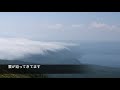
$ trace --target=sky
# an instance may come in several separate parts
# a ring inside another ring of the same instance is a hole
[[[13,38],[22,38],[40,40],[81,40],[85,41],[83,40],[108,41],[120,41],[120,13],[118,12],[0,12],[0,38],[12,37]]]

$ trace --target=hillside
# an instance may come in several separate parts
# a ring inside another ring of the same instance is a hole
[[[6,60],[0,59],[0,64],[4,64],[2,65],[7,64],[29,64],[29,62],[26,62],[18,60]]]
[[[48,77],[51,78],[59,78],[57,77],[62,78],[120,78],[120,68],[108,67],[106,66],[92,65],[89,64],[87,65],[89,69],[88,72],[79,74],[49,74]]]
[[[60,50],[62,51],[58,51],[56,54],[56,52],[48,51],[47,52],[45,55],[38,54],[34,55],[30,55],[27,57],[26,57],[23,59],[22,60],[26,62],[36,63],[43,64],[80,64],[80,61],[77,59],[75,54],[68,50]]]
[[[48,75],[44,74],[0,74],[0,78],[120,78],[120,68],[116,68],[112,67],[102,66],[97,65],[85,64],[87,65],[89,70],[87,70],[89,71],[84,73],[78,74],[46,74]],[[6,60],[0,60],[0,64],[23,64],[27,63],[28,65],[28,62],[19,61],[15,60],[14,61]],[[73,59],[69,60],[71,59],[66,59],[67,62],[71,61],[70,63],[76,64],[77,63],[78,63],[76,59]],[[5,70],[4,68],[0,68],[0,71]],[[7,69],[6,72],[8,72]],[[63,60],[62,62],[64,62]]]
[[[47,78],[47,75],[41,74],[0,74],[0,78]],[[0,64],[2,65],[9,64],[28,64],[30,63],[22,61],[12,60],[0,60]],[[3,69],[5,68],[0,68],[0,71],[3,71],[8,72],[8,70]]]

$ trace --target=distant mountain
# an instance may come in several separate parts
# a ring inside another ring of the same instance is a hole
[[[75,54],[68,50],[62,50],[57,52],[47,51],[48,52],[44,55],[39,55],[41,54],[35,55],[30,55],[27,57],[26,57],[23,59],[22,60],[26,62],[29,62],[43,64],[80,64],[80,61],[77,59]]]
[[[3,74],[0,74],[0,77],[6,77],[4,78],[9,77],[7,78],[12,77],[25,78],[23,77],[33,78],[31,77],[38,78],[36,77],[41,78],[42,77],[55,78],[110,78],[108,77],[113,78],[120,78],[120,68],[116,68],[103,66],[95,65],[86,64],[88,68],[88,71],[84,73],[78,74],[49,74],[45,75],[41,74],[36,75],[34,74],[23,74],[25,75],[17,74],[11,74],[7,75]],[[0,64],[36,64],[34,63],[41,64],[66,64],[81,65],[81,62],[75,57],[77,56],[70,51],[68,50],[62,50],[58,52],[56,52],[46,51],[48,52],[44,55],[31,55],[28,57],[23,58],[25,59],[17,60],[0,60]],[[0,68],[0,70],[4,70],[4,68]]]
[[[0,64],[4,65],[5,64],[29,64],[29,62],[22,61],[18,60],[6,60],[0,59]]]
[[[53,52],[49,51],[44,55],[30,55],[30,56],[23,59],[15,60],[2,60],[1,58],[0,63],[1,65],[6,64],[80,64],[79,60],[75,58],[74,53],[73,55],[70,51],[64,50],[65,51]],[[42,74],[36,74],[38,75],[34,74],[29,75],[31,74],[21,74],[23,75],[19,74],[8,74],[10,75],[4,74],[0,74],[0,78],[5,78],[3,77],[7,78],[5,77],[12,78],[10,77],[15,78],[13,77],[18,78],[16,77],[21,78],[25,78],[23,77],[32,78],[44,78],[48,77],[48,75]],[[0,68],[1,71],[5,69],[4,68]],[[8,72],[7,70],[6,72]]]

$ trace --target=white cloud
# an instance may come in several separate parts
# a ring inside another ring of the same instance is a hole
[[[108,26],[108,25],[103,23],[97,22],[92,22],[91,25],[91,27],[96,28],[107,28]]]
[[[93,22],[89,25],[89,29],[90,28],[94,29],[92,28],[99,29],[112,30],[118,29],[119,28],[115,25],[111,25],[99,22]]]
[[[55,52],[63,49],[68,49],[67,46],[73,46],[74,44],[65,43],[55,42],[45,42],[35,41],[27,39],[21,38],[0,38],[0,59],[4,59],[11,60],[16,59],[23,58],[27,55],[35,54],[39,54],[43,55],[46,54],[47,51],[51,51]]]
[[[63,28],[63,25],[61,24],[56,24],[52,25],[48,25],[48,28],[51,29],[59,29]]]
[[[73,24],[72,27],[77,28],[82,27],[84,25],[82,24]]]

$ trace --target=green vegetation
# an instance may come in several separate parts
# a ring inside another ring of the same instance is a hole
[[[0,78],[47,78],[47,75],[41,74],[0,74]]]
[[[49,77],[45,74],[2,74],[0,73],[0,78],[46,78]],[[0,64],[2,65],[11,64],[28,64],[28,62],[26,62],[15,60],[0,60]],[[10,72],[3,67],[0,67],[0,72],[2,72],[3,71],[7,73],[8,72]]]

